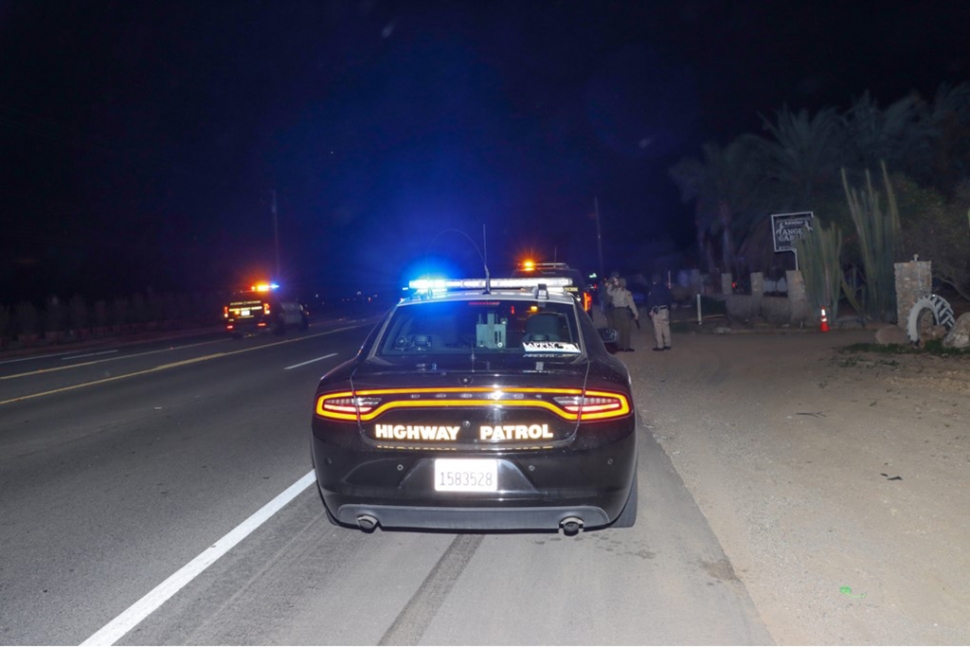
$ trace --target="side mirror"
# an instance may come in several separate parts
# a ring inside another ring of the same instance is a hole
[[[611,328],[598,328],[597,330],[599,334],[601,339],[605,344],[609,344],[616,343],[618,339],[618,334],[616,330]]]

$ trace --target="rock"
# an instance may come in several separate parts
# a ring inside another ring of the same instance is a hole
[[[876,331],[875,337],[878,344],[883,345],[910,345],[910,342],[905,331],[901,327],[894,325],[886,325]]]
[[[946,327],[941,325],[933,325],[921,336],[921,343],[925,343],[927,341],[943,339],[947,333]]]
[[[970,347],[970,312],[961,315],[955,322],[951,330],[944,336],[942,344],[944,348],[963,349]]]

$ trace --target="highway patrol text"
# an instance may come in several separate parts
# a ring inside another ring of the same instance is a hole
[[[375,429],[375,435],[376,439],[396,440],[445,441],[456,441],[460,426],[396,425],[385,424],[376,424]],[[549,429],[547,424],[534,424],[530,425],[482,425],[479,429],[479,439],[483,441],[500,441],[554,439],[554,435]]]

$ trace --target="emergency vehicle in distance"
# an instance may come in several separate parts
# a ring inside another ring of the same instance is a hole
[[[564,262],[536,262],[532,260],[525,260],[512,272],[512,277],[533,278],[543,278],[548,277],[567,278],[571,279],[571,285],[564,289],[570,293],[579,301],[586,312],[591,314],[593,301],[592,292],[586,283],[582,274],[578,269],[572,268]]]
[[[633,526],[637,515],[637,420],[630,376],[625,365],[607,351],[605,344],[616,340],[616,330],[598,328],[567,289],[572,282],[566,277],[443,279],[412,281],[412,293],[393,307],[368,335],[357,355],[326,374],[317,385],[311,428],[313,464],[325,510],[331,523],[373,531],[376,527],[449,530],[558,530],[572,536],[585,528]]]
[[[258,283],[245,290],[238,291],[233,294],[229,303],[222,309],[227,331],[237,338],[249,333],[269,331],[281,336],[289,327],[305,331],[309,326],[309,313],[305,305],[296,299],[290,298],[280,291],[280,286],[275,283]]]

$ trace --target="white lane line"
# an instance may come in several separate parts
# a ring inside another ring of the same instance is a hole
[[[42,359],[48,359],[54,357],[58,357],[58,354],[49,354],[47,355],[40,355],[30,356],[0,361],[0,365],[31,361]]]
[[[315,472],[311,471],[207,549],[82,643],[82,647],[92,645],[113,645],[212,564],[239,543],[282,508],[300,494],[315,481]]]
[[[336,353],[332,353],[327,355],[310,360],[294,365],[286,367],[285,370],[289,370],[307,365],[315,362],[334,357],[338,354]]]
[[[217,340],[204,342],[177,347],[173,346],[168,348],[96,360],[89,361],[77,364],[64,366],[40,369],[25,373],[4,376],[0,377],[0,380],[12,379],[63,371],[110,362],[141,357],[151,355],[196,347],[216,343],[220,343],[227,340]],[[232,351],[226,354],[234,354],[241,351]],[[219,356],[225,354],[218,354],[209,356],[212,357]]]
[[[79,355],[74,355],[62,357],[62,361],[66,361],[83,358],[98,356],[117,353],[119,351],[116,349],[104,351]]]

